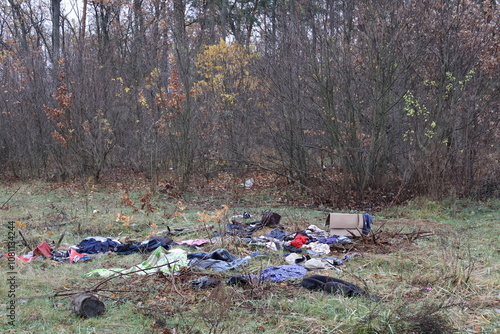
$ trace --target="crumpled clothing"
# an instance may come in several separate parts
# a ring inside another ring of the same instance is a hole
[[[301,234],[297,234],[294,239],[290,242],[290,246],[294,247],[295,248],[300,248],[305,244],[306,244],[309,239],[308,237]]]
[[[330,247],[328,244],[316,242],[314,242],[306,245],[306,248],[311,249],[315,254],[320,255],[326,255],[330,253]]]
[[[320,238],[327,237],[329,236],[329,232],[326,231],[319,228],[318,226],[314,225],[310,225],[305,231],[310,238],[314,238],[316,239]]]
[[[285,257],[285,261],[289,264],[294,264],[302,266],[309,270],[319,270],[331,268],[333,265],[321,259],[316,258],[312,258],[307,255],[301,255],[293,253]]]
[[[250,260],[250,256],[240,258],[230,253],[225,249],[219,249],[214,251],[207,254],[189,254],[190,259],[189,264],[192,268],[209,269],[216,271],[224,271],[236,268],[246,263]]]
[[[318,238],[317,242],[324,243],[324,244],[343,243],[351,243],[352,241],[351,239],[345,236],[339,236],[333,235],[326,238]]]
[[[75,249],[71,248],[70,249],[69,251],[62,250],[58,251],[52,251],[52,255],[51,260],[63,263],[70,263],[81,262],[91,260],[91,257],[86,254],[82,254],[77,252]]]
[[[119,242],[109,238],[99,237],[88,237],[79,243],[75,248],[78,252],[83,253],[92,254],[111,251],[114,251],[115,247],[123,245]]]
[[[128,255],[134,253],[149,253],[153,251],[159,247],[162,247],[168,250],[173,243],[174,245],[174,241],[169,238],[153,237],[146,241],[139,243],[123,245],[119,245],[114,248],[115,252],[120,255]]]
[[[364,214],[363,215],[363,225],[362,232],[364,235],[368,235],[371,230],[372,225],[373,221],[373,217],[370,214],[366,213]]]
[[[33,256],[41,255],[47,258],[51,258],[52,256],[52,249],[50,245],[46,242],[44,241],[36,247],[33,251]]]
[[[277,267],[273,266],[269,266],[263,270],[260,274],[239,275],[233,276],[227,279],[226,283],[230,285],[245,285],[254,282],[270,281],[275,282],[283,282],[284,280],[291,279],[299,278],[303,277],[307,273],[307,269],[299,265],[294,264],[292,265],[284,265]]]
[[[194,239],[190,240],[186,240],[176,243],[180,245],[198,246],[208,243],[210,243],[210,240],[206,239]]]
[[[265,281],[267,280],[275,282],[281,282],[288,279],[301,278],[307,273],[307,269],[299,265],[293,264],[295,265],[282,265],[278,267],[273,266],[269,266],[263,270],[259,276],[259,279]]]
[[[157,247],[151,254],[147,260],[128,269],[119,268],[99,269],[94,270],[84,275],[86,277],[90,278],[95,277],[99,278],[100,277],[104,278],[116,275],[128,274],[134,272],[140,275],[144,275],[156,272],[170,273],[172,271],[177,271],[182,267],[187,265],[187,252],[179,248],[172,249],[168,251],[162,247]]]
[[[286,234],[287,233],[283,230],[278,228],[271,231],[271,232],[265,235],[267,237],[279,240],[283,240],[285,238]]]
[[[308,256],[300,255],[296,253],[291,253],[285,257],[285,262],[286,262],[291,265],[296,264],[300,264],[310,259],[310,257]]]

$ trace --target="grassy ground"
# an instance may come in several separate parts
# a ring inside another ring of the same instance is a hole
[[[129,267],[144,260],[148,255],[135,254],[124,256],[110,254],[95,258],[91,261],[73,264],[63,264],[47,260],[38,260],[31,263],[15,262],[15,299],[9,298],[9,263],[6,258],[0,259],[1,332],[7,333],[497,333],[500,326],[500,263],[498,226],[500,209],[500,201],[476,202],[451,198],[438,202],[421,199],[401,206],[374,213],[374,227],[370,237],[357,240],[346,249],[334,248],[331,256],[340,258],[347,254],[360,253],[335,271],[318,271],[313,273],[338,277],[358,285],[383,299],[378,303],[365,298],[349,298],[308,291],[300,286],[300,279],[280,283],[259,283],[246,288],[220,284],[216,288],[195,290],[189,285],[192,279],[205,275],[222,280],[236,274],[257,273],[269,265],[284,265],[282,253],[270,253],[252,259],[249,264],[237,270],[219,273],[197,271],[186,268],[176,275],[158,275],[121,277],[109,281],[100,288],[99,295],[106,305],[106,312],[103,316],[84,320],[73,314],[69,297],[50,297],[57,293],[68,293],[87,290],[103,280],[84,278],[84,274],[96,268]],[[281,193],[244,191],[199,196],[192,193],[175,199],[167,194],[148,194],[144,187],[129,187],[125,193],[123,185],[102,188],[86,184],[64,186],[40,183],[0,185],[0,236],[0,253],[7,253],[10,221],[15,221],[16,253],[23,254],[29,250],[22,238],[32,248],[44,241],[57,243],[64,232],[61,249],[91,236],[127,237],[141,241],[159,232],[184,228],[184,234],[171,237],[176,241],[209,237],[224,225],[228,216],[246,211],[255,215],[258,221],[265,210],[271,210],[282,215],[281,223],[287,232],[295,232],[313,224],[322,227],[328,208],[313,208],[305,199],[301,205],[285,204]],[[208,251],[224,247],[237,256],[245,256],[260,248],[251,248],[233,238],[224,238],[223,243],[206,245],[195,252]],[[15,300],[15,326],[8,323],[8,307]]]

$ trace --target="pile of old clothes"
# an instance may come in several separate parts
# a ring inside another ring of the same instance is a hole
[[[117,275],[134,274],[144,275],[156,272],[170,273],[174,272],[187,265],[187,252],[179,248],[175,248],[170,250],[167,250],[162,247],[157,247],[151,254],[148,259],[139,264],[138,264],[127,269],[120,268],[102,269],[96,269],[84,275],[85,277],[96,278],[108,277]]]
[[[63,263],[73,263],[78,262],[87,261],[91,259],[87,254],[78,252],[78,251],[72,248],[68,250],[54,250],[50,244],[46,242],[42,242],[34,250],[22,255],[15,255],[15,259],[22,262],[29,263],[34,260],[40,258],[46,258],[55,261]]]
[[[343,244],[353,242],[348,237],[342,236],[329,235],[329,233],[319,228],[315,225],[310,225],[307,229],[292,233],[287,233],[283,230],[279,228],[274,229],[270,233],[258,237],[248,238],[242,238],[242,240],[246,241],[251,245],[261,245],[276,251],[284,250],[290,252],[301,253],[305,251],[312,255],[326,255],[330,253],[330,244],[336,243]]]

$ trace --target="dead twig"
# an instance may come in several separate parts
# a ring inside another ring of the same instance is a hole
[[[101,286],[115,278],[127,276],[135,273],[142,272],[148,270],[160,268],[168,265],[169,266],[177,262],[178,260],[161,265],[145,269],[141,269],[125,273],[115,272],[119,275],[115,275],[105,278],[107,279],[102,280],[95,285],[89,289],[84,290],[80,291],[58,291],[53,294],[37,296],[18,297],[14,298],[18,300],[23,299],[33,299],[50,298],[71,296],[80,293],[92,293],[96,294],[100,291],[104,291],[105,290],[99,289]],[[122,292],[128,292],[127,290]]]
[[[3,203],[0,207],[5,207],[8,202],[14,197],[21,188],[20,186],[7,200]]]
[[[23,239],[23,243],[30,251],[34,251],[33,250],[30,246],[27,241],[24,237],[20,230],[18,232],[21,237]]]

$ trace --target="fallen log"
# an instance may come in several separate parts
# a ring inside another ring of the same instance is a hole
[[[104,303],[95,296],[88,293],[78,293],[72,297],[72,308],[74,312],[83,317],[86,318],[96,317],[104,313],[105,309]]]

